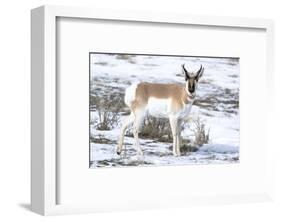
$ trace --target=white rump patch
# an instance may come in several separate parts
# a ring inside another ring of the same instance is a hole
[[[135,82],[137,83],[134,83],[127,88],[125,92],[125,95],[124,100],[125,104],[129,106],[130,107],[132,102],[135,100],[136,96],[136,90],[138,86],[139,82]]]

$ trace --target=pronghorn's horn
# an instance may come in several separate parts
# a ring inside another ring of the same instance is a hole
[[[199,71],[198,69],[197,76],[198,76],[202,70],[202,66],[201,64]]]
[[[186,81],[190,78],[187,70],[186,70],[184,65],[186,64],[182,64],[182,67],[185,74],[185,79]]]
[[[182,64],[182,67],[186,75],[188,73],[187,70],[186,70],[184,65],[186,64]]]

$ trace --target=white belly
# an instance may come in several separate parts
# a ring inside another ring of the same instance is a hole
[[[165,99],[149,98],[148,103],[146,109],[149,114],[155,117],[161,117],[163,118],[168,117],[169,113],[170,105],[170,99]]]
[[[184,106],[182,109],[175,113],[173,113],[170,111],[174,108],[171,107],[171,100],[169,99],[163,99],[153,98],[149,98],[148,103],[146,109],[149,114],[155,117],[168,118],[170,114],[173,114],[177,116],[177,118],[181,118],[182,119],[187,118],[191,110],[192,104],[193,102],[190,103]]]

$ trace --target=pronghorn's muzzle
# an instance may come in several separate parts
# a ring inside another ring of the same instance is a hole
[[[193,87],[189,89],[189,91],[191,94],[195,92],[195,88]]]
[[[196,93],[194,91],[193,93],[189,93],[189,97],[192,99],[194,99],[196,95]]]
[[[116,151],[117,155],[120,155],[121,153],[121,151]]]

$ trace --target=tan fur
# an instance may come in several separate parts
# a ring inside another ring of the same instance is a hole
[[[162,99],[171,99],[172,103],[172,112],[176,112],[182,109],[183,105],[187,104],[190,100],[188,96],[184,85],[176,84],[168,84],[148,83],[145,82],[138,84],[136,91],[136,98],[133,102],[131,107],[133,111],[144,108],[147,104],[148,103],[148,99],[151,97]]]

